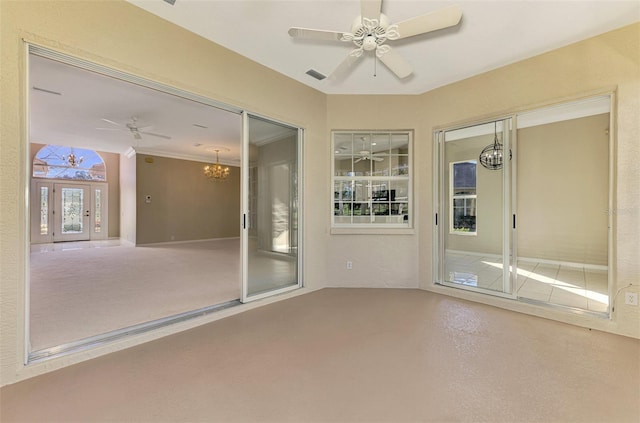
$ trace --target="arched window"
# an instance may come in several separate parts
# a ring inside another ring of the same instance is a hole
[[[46,145],[38,151],[33,160],[33,177],[38,178],[95,181],[106,182],[106,167],[104,161],[96,151],[88,149],[76,148],[64,146]]]

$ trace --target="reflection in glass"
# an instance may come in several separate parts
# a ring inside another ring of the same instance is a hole
[[[334,193],[333,222],[334,226],[359,225],[390,225],[390,227],[409,227],[410,204],[409,193],[410,159],[409,155],[410,133],[376,132],[366,132],[333,132],[334,169],[333,173]]]
[[[291,286],[298,285],[298,188],[297,184],[298,152],[298,133],[296,129],[252,117],[249,117],[249,157],[251,172],[249,187],[250,208],[249,215],[255,216],[250,220],[247,261],[247,295],[251,296]],[[353,187],[347,184],[337,184],[334,188],[334,197],[353,198]],[[350,202],[343,207],[333,213],[352,213]],[[277,136],[269,136],[264,142],[264,134],[277,134]]]
[[[477,165],[478,156],[482,150],[494,137],[494,122],[490,123],[444,132],[444,158],[441,188],[443,198],[441,235],[444,243],[442,276],[445,282],[486,290],[509,293],[511,288],[508,269],[505,276],[503,269],[504,219],[504,174],[506,166],[498,170],[489,170]],[[505,125],[498,121],[497,127],[501,130]]]

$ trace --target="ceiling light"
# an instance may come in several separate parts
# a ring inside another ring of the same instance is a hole
[[[494,124],[494,143],[484,148],[481,153],[479,157],[480,162],[482,166],[490,170],[498,170],[502,169],[503,163],[503,146],[499,143],[497,133],[497,120]],[[508,153],[511,159],[511,152]]]

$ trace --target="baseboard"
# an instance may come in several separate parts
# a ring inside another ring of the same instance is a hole
[[[218,238],[202,239],[190,240],[172,241],[158,242],[154,243],[136,244],[136,246],[141,247],[147,246],[168,245],[182,244],[191,243],[208,242],[213,241],[221,241],[228,240],[239,239],[239,237],[228,237],[224,238]]]

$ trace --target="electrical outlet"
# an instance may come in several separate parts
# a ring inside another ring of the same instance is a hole
[[[353,263],[352,261],[348,261],[347,260],[346,265],[347,270],[351,270],[353,267]]]
[[[628,305],[634,306],[638,306],[638,293],[630,292],[626,292],[625,295],[625,304]]]

